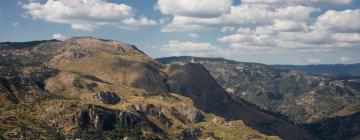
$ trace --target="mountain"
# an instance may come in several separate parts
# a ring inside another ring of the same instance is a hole
[[[312,135],[306,130],[284,119],[276,117],[257,108],[243,101],[233,99],[215,80],[204,66],[199,64],[163,64],[156,61],[134,46],[110,40],[99,39],[88,37],[78,37],[63,41],[53,40],[14,43],[10,42],[0,43],[0,139],[154,139],[282,139],[313,139]]]
[[[344,82],[345,84],[358,91],[360,91],[360,64],[337,64],[329,65],[323,64],[321,65],[272,65],[273,68],[278,69],[282,69],[293,70],[308,74],[315,75],[320,75],[325,76],[334,80],[340,80]]]
[[[318,75],[331,76],[360,76],[360,64],[332,64],[334,65],[328,64],[323,64],[321,65],[272,65],[273,68],[280,69],[285,69],[294,70],[305,73],[310,74]]]
[[[236,100],[241,102],[244,100],[266,111],[284,115],[279,115],[297,123],[311,123],[338,116],[349,115],[360,111],[359,107],[360,95],[359,90],[354,87],[359,87],[359,84],[355,85],[349,85],[346,81],[322,76],[311,75],[291,70],[275,69],[271,66],[255,63],[247,63],[228,60],[221,58],[180,57],[170,57],[166,58],[159,58],[158,61],[169,64],[180,64],[193,63],[203,65],[223,88]]]
[[[360,139],[360,112],[347,116],[344,116],[331,118],[314,123],[305,125],[312,133],[320,139],[333,140],[349,139],[354,140]]]

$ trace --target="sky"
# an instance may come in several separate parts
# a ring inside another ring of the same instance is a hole
[[[89,36],[99,38],[116,40],[121,42],[135,45],[153,58],[172,56],[181,56],[220,57],[245,62],[255,62],[269,64],[294,64],[298,65],[311,64],[343,64],[360,63],[360,0],[220,0],[0,0],[0,42],[17,42],[54,39],[65,40],[72,37]]]

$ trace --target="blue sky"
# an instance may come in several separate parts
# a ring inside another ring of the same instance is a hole
[[[11,41],[20,41],[43,40],[55,38],[63,40],[67,38],[78,36],[91,36],[99,38],[118,40],[118,41],[135,45],[152,57],[157,57],[186,55],[212,57],[222,57],[240,61],[257,62],[268,64],[307,64],[360,63],[360,1],[356,0],[295,0],[291,1],[285,0],[215,0],[148,0],[0,0],[0,42]]]

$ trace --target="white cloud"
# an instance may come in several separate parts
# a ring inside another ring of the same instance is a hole
[[[200,36],[198,34],[194,33],[189,33],[188,36],[192,38],[198,38]]]
[[[249,3],[266,4],[305,4],[309,5],[314,4],[348,4],[352,2],[352,0],[242,0],[243,3]]]
[[[278,36],[280,38],[284,41],[290,41],[309,44],[315,45],[332,43],[331,33],[326,31],[311,31],[309,32],[280,32]]]
[[[131,18],[124,20],[124,23],[128,25],[136,26],[143,25],[156,25],[157,23],[156,21],[149,19],[145,17],[140,17],[140,18],[139,20],[132,18]]]
[[[236,49],[246,51],[262,51],[269,50],[272,48],[270,47],[255,45],[249,45],[242,43],[231,43],[230,46],[232,49]]]
[[[158,0],[156,7],[156,9],[160,10],[162,13],[170,15],[184,16],[191,17],[215,17],[219,16],[224,13],[228,12],[233,2],[233,0],[223,0],[214,2],[213,0]]]
[[[307,59],[306,62],[309,64],[318,64],[322,61],[320,59],[310,58],[311,59]]]
[[[316,26],[313,28],[324,30],[329,30],[335,32],[348,32],[359,33],[360,31],[360,9],[355,10],[335,11],[331,10],[327,11],[327,12],[319,17],[314,26]]]
[[[236,30],[236,27],[230,26],[225,26],[221,28],[221,32],[232,32]]]
[[[62,41],[67,39],[67,37],[63,35],[58,33],[54,33],[52,36],[52,39],[61,40]]]
[[[307,26],[305,22],[297,22],[290,20],[274,20],[274,26],[273,24],[274,30],[281,31],[285,31],[287,32],[292,31],[296,31],[307,30]]]
[[[139,19],[134,19],[135,12],[133,8],[127,5],[123,4],[110,3],[104,0],[49,0],[44,3],[36,2],[36,1],[21,5],[26,10],[28,15],[32,16],[34,19],[38,19],[50,22],[62,23],[66,24],[70,24],[73,29],[83,30],[90,31],[94,30],[101,26],[106,25],[111,25],[119,27],[128,28],[133,28],[138,26],[147,25],[153,25],[157,23],[152,20],[142,17]]]
[[[360,47],[360,19],[360,9],[354,10],[334,11],[330,10],[317,17],[309,17],[313,12],[320,11],[319,4],[349,4],[352,0],[295,0],[291,1],[285,0],[244,0],[241,4],[221,7],[221,9],[228,7],[228,10],[209,10],[212,6],[213,2],[209,2],[209,6],[201,10],[201,13],[195,10],[199,3],[205,5],[205,0],[198,3],[186,1],[176,2],[176,4],[167,6],[177,11],[172,11],[168,9],[160,7],[163,3],[159,0],[157,5],[159,10],[163,13],[172,16],[172,20],[162,28],[162,32],[186,32],[211,28],[218,28],[220,32],[232,34],[219,37],[218,41],[229,44],[230,48],[242,50],[267,50],[279,48],[286,49],[295,49],[302,52],[313,52],[332,51],[343,48],[353,48]],[[165,0],[169,4],[170,0]]]
[[[165,53],[169,56],[179,56],[183,55],[198,56],[209,56],[214,55],[214,56],[218,53],[218,48],[209,43],[205,43],[189,42],[183,42],[175,40],[171,40],[173,41],[170,41],[166,44],[161,47],[160,51],[164,52]]]
[[[349,64],[351,62],[351,58],[344,56],[343,55],[340,59],[340,62],[343,64]]]
[[[14,21],[13,26],[17,27],[19,24],[19,22],[15,22]]]
[[[235,34],[233,35],[225,36],[221,38],[219,38],[219,41],[224,42],[237,43],[241,43],[245,45],[263,46],[273,46],[275,42],[274,41],[271,35],[261,34],[262,35],[252,34]]]
[[[269,5],[247,4],[241,4],[237,6],[231,6],[229,12],[224,12],[219,16],[206,18],[208,17],[185,16],[181,15],[173,14],[173,18],[171,22],[163,28],[163,31],[168,32],[182,32],[189,31],[197,29],[202,29],[207,27],[222,26],[242,26],[257,25],[255,26],[264,25],[272,25],[274,19],[281,20],[285,20],[302,23],[308,21],[310,14],[311,13],[318,10],[318,9],[310,7],[301,6],[299,5],[295,6],[291,6],[279,7]]]
[[[334,33],[334,38],[338,41],[344,42],[357,43],[355,42],[359,43],[360,41],[360,33],[336,33],[335,35]]]
[[[283,20],[275,19],[272,25],[260,25],[250,28],[244,27],[240,27],[237,32],[231,35],[222,36],[218,39],[219,41],[229,43],[230,46],[253,46],[253,48],[269,47],[276,48],[296,49],[301,52],[315,52],[332,51],[343,48],[356,48],[360,47],[360,27],[359,20],[355,21],[358,17],[358,10],[346,10],[337,12],[329,11],[318,17],[313,25],[310,25],[306,22],[296,22],[293,20]]]

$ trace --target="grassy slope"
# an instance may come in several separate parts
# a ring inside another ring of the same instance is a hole
[[[49,139],[62,136],[66,136],[77,125],[71,124],[66,127],[51,127],[47,119],[47,114],[42,108],[46,108],[56,106],[60,103],[69,106],[97,105],[114,110],[123,110],[132,111],[134,106],[145,106],[150,104],[154,105],[165,113],[165,116],[169,118],[173,124],[171,127],[164,126],[156,117],[150,116],[147,118],[174,138],[179,128],[183,129],[188,128],[200,128],[202,131],[201,137],[206,138],[211,135],[206,134],[213,132],[215,137],[222,137],[226,139],[233,139],[249,137],[268,139],[280,139],[277,137],[269,137],[258,132],[239,122],[233,122],[233,127],[218,129],[220,126],[208,127],[215,115],[206,113],[205,120],[199,123],[195,123],[185,124],[176,119],[169,111],[171,107],[179,105],[188,106],[193,109],[196,109],[189,98],[173,94],[163,94],[168,88],[161,82],[163,77],[163,72],[152,69],[158,65],[148,57],[140,54],[132,55],[113,53],[106,51],[102,51],[88,58],[73,59],[73,58],[66,59],[66,57],[56,61],[49,61],[54,60],[54,56],[47,56],[47,54],[63,55],[56,52],[67,52],[63,51],[51,50],[52,43],[35,48],[36,53],[44,53],[35,57],[44,57],[35,60],[45,61],[47,67],[43,67],[41,71],[45,72],[50,69],[57,69],[56,73],[38,81],[43,82],[45,92],[37,85],[31,85],[45,94],[50,95],[39,100],[28,102],[22,102],[16,105],[10,104],[5,105],[2,99],[0,119],[0,130],[2,139],[7,139],[10,137],[24,136],[28,138],[35,137],[33,138]],[[114,105],[105,105],[91,98],[93,94],[105,90],[114,92],[124,99],[121,103]],[[24,57],[24,60],[19,60],[19,71],[32,75],[34,70],[31,63],[24,61],[35,56],[19,54],[17,57]],[[89,84],[98,85],[93,88],[87,88]],[[30,77],[31,81],[36,81],[37,77]],[[58,114],[53,114],[55,118],[62,117]],[[100,130],[101,134],[110,132]],[[26,92],[19,92],[19,95],[26,94]],[[49,50],[40,50],[42,49],[51,49]],[[8,70],[1,74],[9,72]],[[4,93],[1,93],[3,99]],[[58,46],[56,43],[53,47]],[[123,135],[130,135],[125,133]]]

